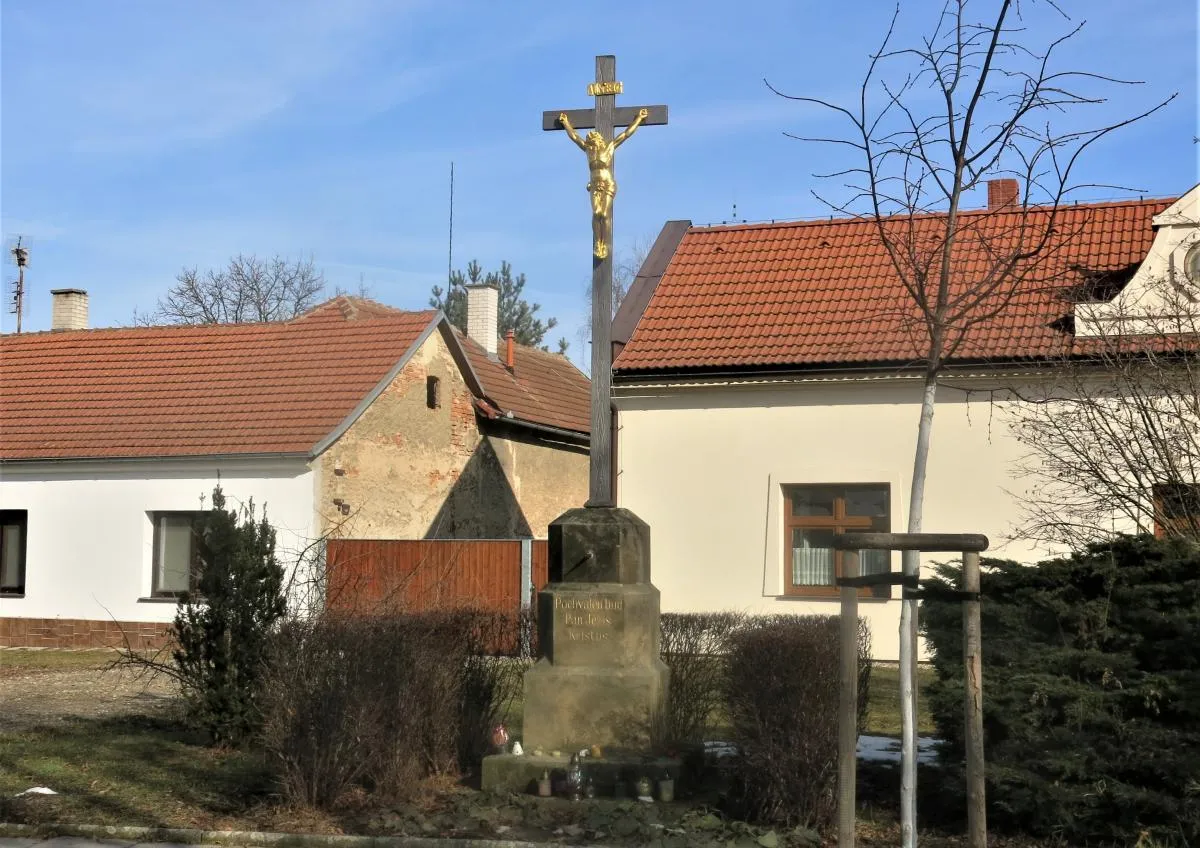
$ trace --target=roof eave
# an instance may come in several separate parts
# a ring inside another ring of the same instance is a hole
[[[401,357],[388,372],[333,430],[313,446],[309,452],[309,459],[319,456],[340,438],[387,388],[410,362],[416,353],[445,319],[442,312],[438,311]]]

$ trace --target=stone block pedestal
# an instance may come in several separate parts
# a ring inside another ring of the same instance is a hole
[[[549,526],[549,583],[537,599],[539,641],[542,657],[526,674],[522,745],[525,750],[560,751],[565,755],[597,744],[614,755],[643,759],[651,740],[651,725],[661,709],[667,693],[669,671],[660,658],[660,596],[650,581],[650,528],[628,509],[589,507],[568,511]],[[522,778],[503,777],[503,784],[521,783],[530,768],[541,775],[533,758],[489,757],[484,763],[483,788],[499,788],[504,769],[518,769]]]
[[[572,751],[598,744],[604,747],[645,750],[650,742],[650,722],[662,703],[668,683],[668,669],[659,661],[655,667],[614,670],[583,667],[558,667],[541,660],[525,676],[524,746],[528,749]]]

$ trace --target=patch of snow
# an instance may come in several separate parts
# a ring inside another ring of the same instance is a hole
[[[901,763],[901,739],[883,736],[859,735],[857,747],[857,757],[859,761]],[[943,741],[933,737],[917,737],[918,764],[933,765],[937,763],[937,751]],[[722,741],[705,741],[704,746],[706,756],[718,759],[736,756],[739,750],[733,743]]]
[[[857,757],[860,761],[901,763],[901,740],[897,738],[866,735],[859,735],[857,749]],[[917,758],[919,764],[932,765],[937,762],[937,751],[942,741],[932,737],[917,737]]]
[[[35,786],[16,794],[14,797],[20,797],[34,795],[57,795],[57,792],[47,787],[39,786]]]

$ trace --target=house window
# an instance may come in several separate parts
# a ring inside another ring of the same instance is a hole
[[[1153,489],[1154,511],[1154,532],[1156,538],[1180,536],[1200,537],[1200,484],[1178,483],[1156,484]]]
[[[890,487],[886,484],[785,485],[785,548],[788,552],[786,594],[810,596],[835,596],[839,591],[834,579],[842,574],[842,553],[832,548],[833,536],[847,532],[890,532]],[[890,554],[886,551],[860,551],[860,574],[887,573],[890,569]],[[871,590],[863,589],[860,593],[885,598],[890,597],[890,586],[876,586]]]
[[[197,542],[199,523],[204,513],[198,512],[152,512],[154,527],[153,595],[159,597],[172,597],[186,591],[195,591],[199,573],[199,554]]]
[[[0,595],[23,595],[25,591],[25,574],[27,523],[27,510],[0,510]]]
[[[427,394],[427,407],[431,409],[436,409],[440,408],[440,378],[436,376],[427,376],[426,384]]]

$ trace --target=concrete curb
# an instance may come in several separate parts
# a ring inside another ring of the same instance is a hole
[[[372,836],[294,834],[248,831],[207,831],[194,829],[155,827],[84,825],[57,823],[30,825],[0,822],[0,837],[17,838],[36,838],[71,837],[130,841],[140,843],[172,843],[194,845],[252,846],[260,848],[577,848],[565,843],[533,842],[495,839],[467,838],[444,838],[413,836]]]

